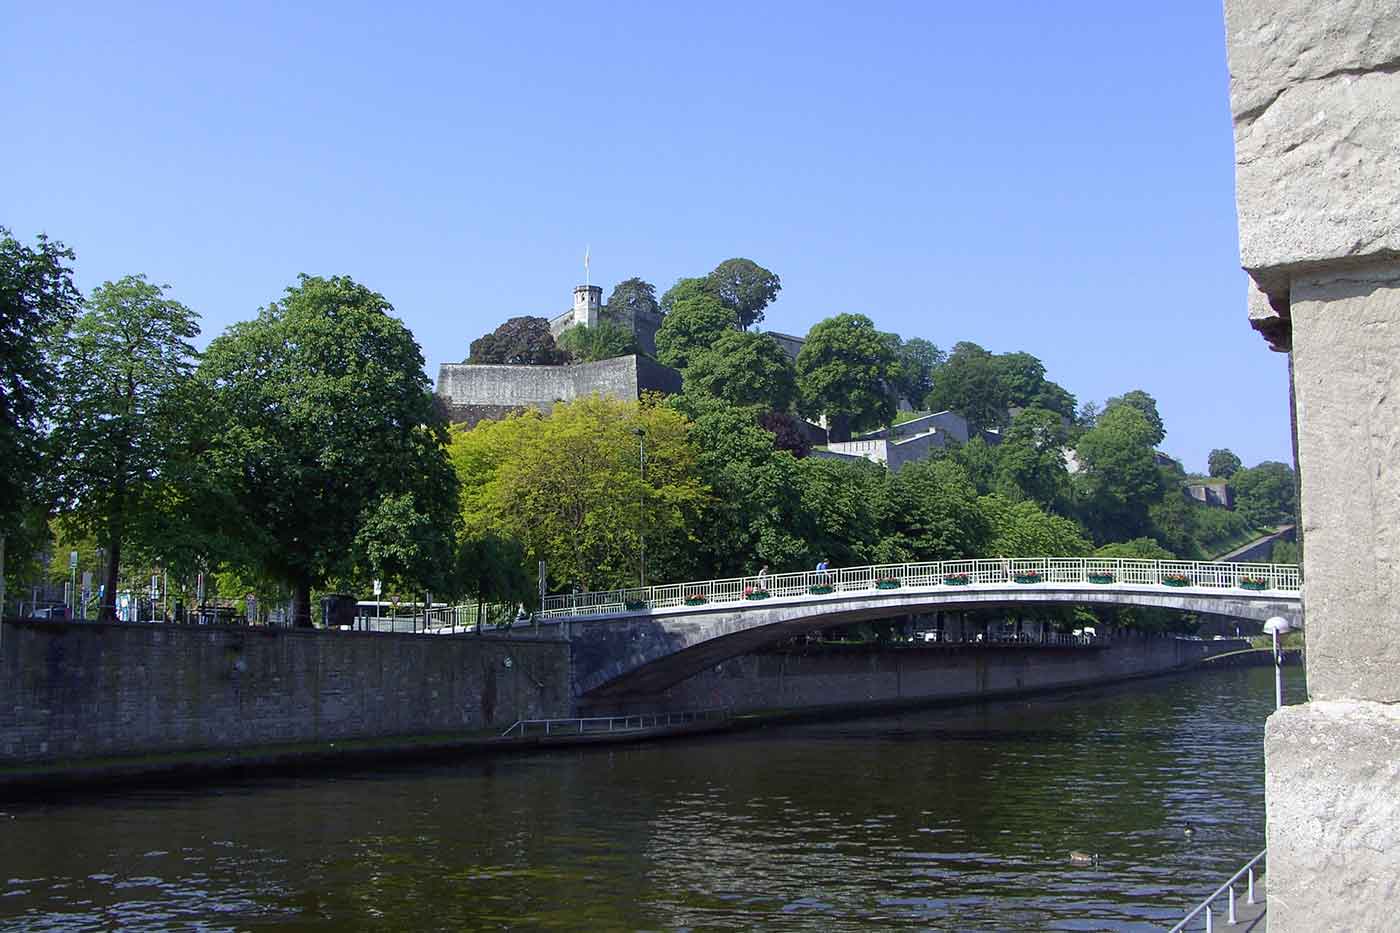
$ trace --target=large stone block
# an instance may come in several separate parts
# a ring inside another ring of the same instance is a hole
[[[1237,195],[1242,263],[1273,298],[1287,290],[1287,271],[1322,262],[1381,256],[1400,251],[1400,159],[1395,158],[1400,133],[1400,0],[1356,0],[1319,4],[1297,0],[1237,0],[1226,5],[1236,142]]]
[[[1266,731],[1266,793],[1268,801],[1268,924],[1270,933],[1316,933],[1320,931],[1387,931],[1396,929],[1395,905],[1400,901],[1400,708],[1377,703],[1315,701],[1305,706],[1286,707],[1269,718]]]
[[[1303,532],[1306,548],[1305,604],[1307,613],[1309,684],[1313,696],[1322,699],[1358,698],[1400,703],[1400,497],[1400,263],[1384,263],[1342,272],[1295,279],[1292,291],[1293,351]]]

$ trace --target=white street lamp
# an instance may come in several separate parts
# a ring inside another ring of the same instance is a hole
[[[1281,708],[1283,696],[1282,687],[1282,656],[1279,641],[1280,634],[1290,631],[1292,627],[1289,621],[1283,617],[1275,616],[1266,621],[1263,628],[1264,632],[1272,635],[1276,676],[1276,709]]]

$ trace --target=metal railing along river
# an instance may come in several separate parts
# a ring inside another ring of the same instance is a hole
[[[501,737],[558,736],[598,735],[634,732],[641,730],[693,724],[697,722],[720,721],[730,718],[732,714],[728,708],[714,708],[705,710],[605,717],[571,718],[535,720],[519,720],[503,733]]]
[[[1213,930],[1214,918],[1214,902],[1224,896],[1228,897],[1226,923],[1232,925],[1236,923],[1236,895],[1235,886],[1239,883],[1241,878],[1247,876],[1247,895],[1246,904],[1253,906],[1256,902],[1255,882],[1256,878],[1255,866],[1266,859],[1267,850],[1263,850],[1249,861],[1214,892],[1199,904],[1167,933],[1178,933],[1185,930],[1188,923],[1199,916],[1204,916],[1204,930],[1208,933]]]
[[[1109,587],[1169,586],[1211,590],[1286,591],[1293,594],[1301,589],[1301,574],[1297,565],[1092,558],[1018,558],[875,565],[682,583],[606,591],[546,596],[539,614],[545,617],[570,617],[613,614],[656,609],[881,590],[932,590],[955,586],[1059,584],[1080,584]]]

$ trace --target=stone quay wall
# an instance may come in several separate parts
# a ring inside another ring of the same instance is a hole
[[[1203,641],[1170,637],[1128,636],[1110,639],[1103,647],[1049,648],[1039,646],[918,644],[894,646],[862,645],[821,645],[758,652],[723,662],[653,697],[595,701],[585,711],[602,714],[647,707],[660,711],[728,707],[737,711],[891,705],[924,701],[955,700],[1086,685],[1159,674],[1191,666],[1202,659],[1249,646],[1242,640]]]
[[[504,729],[518,719],[568,716],[570,710],[569,645],[562,641],[336,632],[309,630],[124,624],[0,622],[0,765],[169,752]]]

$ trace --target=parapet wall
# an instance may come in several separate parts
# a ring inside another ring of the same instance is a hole
[[[0,632],[0,764],[442,733],[463,733],[511,725],[516,719],[567,716],[570,710],[569,645],[565,642],[274,629],[122,624],[4,622]]]

